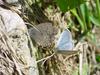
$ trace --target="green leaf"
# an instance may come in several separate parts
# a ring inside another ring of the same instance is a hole
[[[86,8],[86,4],[82,4],[80,7],[81,14],[80,12],[81,16],[79,17],[82,19],[84,27],[84,31],[87,31],[86,20],[86,12],[87,14]]]
[[[90,13],[87,3],[85,3],[81,5],[80,8],[80,12],[81,16],[80,17],[82,20],[84,24],[85,32],[89,31],[90,29],[91,31],[92,25],[90,21],[90,17],[89,19],[90,15]]]
[[[100,1],[99,0],[95,0],[96,6],[96,10],[98,15],[99,21],[100,19]]]
[[[72,14],[76,17],[81,27],[82,33],[85,31],[84,24],[82,20],[79,16],[76,10],[77,9],[73,9],[72,11],[71,9]]]
[[[91,14],[90,19],[91,21],[94,25],[99,26],[100,26],[100,22],[98,18],[92,15]]]
[[[67,0],[56,0],[57,4],[61,10],[61,11],[66,12],[67,9],[68,11],[69,6],[68,8],[68,4]]]
[[[56,2],[62,12],[65,12],[71,9],[75,8],[81,4],[87,1],[85,0],[76,0],[78,1],[74,0],[56,0]]]
[[[96,61],[99,62],[100,62],[100,54],[98,55],[96,55]]]

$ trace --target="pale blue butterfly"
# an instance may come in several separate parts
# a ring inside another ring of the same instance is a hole
[[[57,42],[56,46],[57,52],[63,53],[67,53],[65,52],[70,53],[68,52],[73,53],[77,51],[73,51],[74,44],[73,44],[71,32],[67,29],[66,29],[61,33],[60,37]]]

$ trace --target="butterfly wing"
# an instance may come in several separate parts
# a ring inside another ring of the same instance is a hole
[[[36,28],[30,28],[29,31],[29,35],[30,35],[32,40],[33,40],[39,45],[43,44],[42,43],[42,41],[44,38],[41,32]]]
[[[58,30],[53,30],[55,29],[53,25],[52,27],[52,23],[47,23],[49,22],[45,23],[42,23],[33,27],[34,28],[29,29],[29,33],[31,37],[39,46],[46,47],[50,47],[51,44],[54,43],[55,35],[57,35],[53,33],[57,31]]]
[[[69,30],[67,29],[65,29],[61,34],[59,39],[58,39],[56,47],[58,50],[59,51],[69,51],[73,49],[74,45],[72,41],[72,36]]]

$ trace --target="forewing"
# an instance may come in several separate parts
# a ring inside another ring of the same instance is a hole
[[[68,50],[72,50],[74,46],[74,45],[72,41],[72,36],[69,30],[67,29],[66,29],[61,33],[60,37],[57,42],[56,48],[59,50],[63,50],[67,51]]]

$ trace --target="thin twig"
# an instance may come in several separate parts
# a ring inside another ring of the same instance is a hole
[[[48,60],[50,58],[54,56],[55,54],[54,52],[53,54],[44,58],[37,61],[37,63]]]

